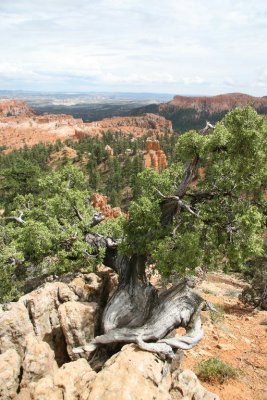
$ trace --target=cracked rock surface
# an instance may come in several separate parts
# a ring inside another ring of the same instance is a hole
[[[95,365],[71,350],[76,347],[83,346],[97,334],[101,313],[110,292],[114,285],[114,274],[110,274],[106,269],[96,274],[77,274],[61,278],[61,282],[49,282],[20,298],[18,302],[5,304],[0,307],[0,400],[97,400],[127,399],[136,400],[173,400],[177,398],[188,399],[209,400],[218,398],[208,396],[205,390],[201,389],[196,376],[189,376],[190,395],[178,386],[185,381],[180,376],[179,361],[173,370],[168,362],[161,359],[156,354],[141,350],[134,344],[126,345],[116,353],[112,356],[104,354],[97,373],[91,368]]]

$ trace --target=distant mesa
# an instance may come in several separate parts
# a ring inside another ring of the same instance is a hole
[[[267,112],[267,96],[261,97],[256,97],[245,94],[239,93],[230,93],[228,94],[224,94],[213,96],[199,96],[195,97],[185,96],[174,96],[173,100],[167,103],[160,104],[160,109],[171,106],[182,108],[190,108],[194,109],[198,111],[219,112],[224,111],[229,111],[234,108],[239,107],[244,107],[250,105],[257,109],[261,107],[266,107]]]
[[[13,150],[26,146],[30,147],[39,143],[53,143],[58,140],[63,141],[67,139],[78,140],[88,137],[100,137],[109,130],[111,133],[120,132],[126,135],[130,134],[136,137],[140,137],[148,133],[151,137],[175,131],[182,132],[192,129],[202,129],[207,120],[213,124],[222,119],[226,113],[236,107],[253,106],[261,114],[267,116],[267,96],[261,97],[255,97],[240,93],[231,93],[214,96],[176,96],[169,102],[158,104],[152,104],[134,109],[130,116],[106,118],[96,122],[85,122],[80,118],[76,118],[71,115],[61,114],[52,114],[36,115],[24,101],[0,99],[0,147],[6,147],[3,151],[7,153]],[[158,164],[151,152],[151,165]],[[106,149],[107,155],[111,156],[112,150]],[[149,155],[145,162],[149,164]]]
[[[205,124],[207,119],[213,124],[222,119],[227,112],[237,107],[244,107],[250,105],[254,107],[259,114],[267,115],[267,96],[261,97],[256,97],[240,93],[231,93],[229,94],[223,94],[215,96],[183,96],[177,95],[169,102],[158,104],[153,104],[137,108],[131,112],[135,115],[151,112],[164,117],[172,122],[174,130],[181,132],[191,129],[201,129]]]

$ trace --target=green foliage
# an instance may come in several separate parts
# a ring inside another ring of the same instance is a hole
[[[170,226],[164,229],[160,226],[160,196],[156,189],[160,190],[165,196],[172,195],[175,191],[173,185],[176,172],[176,181],[181,182],[183,168],[181,163],[175,164],[160,174],[154,171],[146,170],[138,176],[136,189],[140,196],[130,207],[130,222],[126,229],[126,240],[132,250],[147,252],[150,257],[150,262],[156,263],[159,270],[166,275],[176,271],[183,274],[187,269],[193,271],[196,266],[201,266],[203,270],[221,268],[239,271],[246,268],[246,261],[263,254],[263,234],[266,222],[266,202],[264,198],[264,190],[267,184],[267,127],[263,120],[251,107],[237,109],[231,112],[217,125],[212,133],[204,136],[195,131],[190,131],[179,137],[176,148],[177,156],[185,162],[195,158],[200,159],[199,164],[206,170],[204,179],[198,177],[197,187],[190,186],[183,198],[184,204],[190,206],[200,218],[197,218],[183,208]]]
[[[118,239],[122,238],[125,221],[125,216],[121,216],[114,219],[106,219],[94,228],[94,232],[95,232],[107,237],[111,237],[114,239]]]
[[[160,234],[162,229],[160,223],[160,211],[159,202],[153,201],[147,197],[143,197],[145,196],[139,198],[137,202],[132,202],[130,208],[129,207],[130,219],[125,222],[124,231],[126,235],[126,239],[122,246],[123,251],[131,254],[136,253],[140,254],[144,254],[148,252],[152,243]]]
[[[202,361],[198,364],[198,372],[197,374],[200,379],[207,382],[217,383],[217,382],[221,384],[230,379],[234,379],[238,377],[242,372],[238,369],[234,368],[233,366],[229,364],[224,362],[217,358],[209,358],[208,360]]]
[[[187,132],[181,136],[177,143],[176,150],[182,160],[185,161],[189,160],[201,154],[208,140],[208,136],[202,136],[196,131],[194,130],[190,130],[192,131]]]
[[[147,197],[152,200],[158,200],[159,196],[158,191],[160,191],[163,195],[167,195],[174,190],[174,184],[177,180],[178,183],[182,177],[183,171],[183,166],[180,162],[175,164],[172,164],[169,168],[159,172],[153,169],[146,169],[141,173],[137,175],[136,184],[135,189],[139,195]]]
[[[12,242],[11,237],[9,238],[10,232],[6,232],[0,225],[0,301],[5,302],[13,299],[20,295],[21,291],[23,270],[22,264],[24,260],[23,254],[18,251]],[[16,278],[15,276],[16,271],[18,276]],[[15,261],[16,259],[16,265],[14,261]],[[21,269],[22,271],[17,271]]]
[[[84,175],[80,170],[71,165],[67,165],[59,171],[54,171],[39,179],[37,194],[33,193],[16,196],[13,202],[14,209],[9,214],[16,217],[22,210],[24,223],[20,224],[12,219],[2,219],[0,242],[1,251],[0,264],[0,274],[1,280],[0,294],[2,301],[16,297],[23,282],[29,276],[34,276],[46,273],[61,273],[81,269],[92,271],[103,258],[103,251],[97,256],[92,256],[93,251],[84,240],[85,235],[94,210],[90,204],[90,191]],[[117,237],[122,235],[122,219],[116,221],[111,220],[104,222],[101,228],[95,228],[98,232]],[[82,222],[78,217],[76,210],[83,216]]]
[[[162,240],[155,244],[155,245],[151,252],[153,259],[156,264],[158,269],[165,275],[167,276],[173,271],[178,272],[182,275],[189,271],[193,272],[194,268],[198,267],[199,257],[201,252],[199,240],[199,235],[195,232],[189,231],[184,233],[180,232],[172,237],[166,237]]]
[[[53,172],[49,166],[49,155],[62,147],[60,143],[50,146],[39,145],[30,149],[26,148],[7,155],[0,153],[0,208],[5,208],[5,216],[16,217],[23,213],[24,224],[20,224],[13,219],[1,218],[0,233],[0,296],[2,300],[14,298],[19,292],[24,281],[29,275],[82,269],[91,270],[103,259],[103,251],[97,258],[84,240],[93,211],[89,198],[94,189],[110,196],[113,207],[122,204],[129,210],[129,219],[106,220],[94,229],[97,233],[117,238],[122,237],[121,252],[129,254],[147,254],[149,262],[157,264],[157,268],[166,276],[175,272],[182,274],[194,271],[194,267],[201,266],[204,270],[218,268],[247,271],[249,261],[262,256],[264,252],[263,234],[266,224],[267,207],[263,192],[267,186],[267,126],[251,107],[231,111],[215,128],[211,134],[204,136],[193,130],[179,137],[175,146],[176,136],[166,135],[158,138],[172,161],[169,168],[161,172],[150,169],[144,170],[142,150],[147,137],[134,139],[129,135],[106,133],[101,141],[94,138],[86,138],[76,143],[67,143],[78,152],[79,168],[73,166],[73,161],[65,161]],[[204,179],[198,176],[196,184],[189,187],[182,199],[184,205],[168,227],[163,227],[160,220],[161,214],[160,207],[162,196],[172,196],[182,179],[187,163],[194,158],[198,159],[205,172]],[[113,148],[114,157],[110,158],[104,149],[107,144]],[[188,207],[193,210],[197,217],[188,211]]]
[[[17,194],[21,194],[23,195],[32,192],[36,192],[38,184],[38,178],[40,177],[41,173],[40,167],[36,163],[32,163],[26,160],[18,159],[11,167],[4,170],[3,175],[4,185],[0,188],[0,192],[2,196],[2,199],[8,207],[9,205]]]

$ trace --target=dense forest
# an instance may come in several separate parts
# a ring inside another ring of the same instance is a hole
[[[4,181],[0,188],[1,192],[0,207],[9,209],[16,194],[25,194],[33,191],[33,182],[56,168],[60,168],[67,164],[74,164],[87,176],[88,184],[92,190],[103,193],[108,196],[112,206],[128,207],[129,201],[136,193],[136,175],[144,169],[143,154],[147,138],[149,138],[149,133],[141,137],[134,138],[132,134],[126,135],[120,132],[114,133],[108,131],[100,138],[89,137],[81,139],[77,142],[68,140],[63,143],[59,141],[55,144],[51,144],[47,145],[41,144],[36,145],[30,148],[25,147],[8,154],[4,154],[5,147],[0,152],[0,173]],[[176,134],[167,134],[163,135],[157,135],[154,139],[159,140],[162,150],[167,154],[169,164],[173,162],[175,158],[175,144],[177,140]],[[69,159],[64,153],[65,146],[76,150],[76,155],[73,159]],[[57,152],[61,152],[58,162],[55,166],[52,161],[51,156]],[[108,144],[113,150],[113,156],[109,157],[105,148]]]

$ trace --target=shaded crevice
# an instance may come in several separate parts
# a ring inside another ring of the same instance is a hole
[[[20,370],[20,372],[18,378],[18,387],[16,393],[19,394],[21,390],[20,385],[22,380],[23,374],[23,368],[21,365]]]

